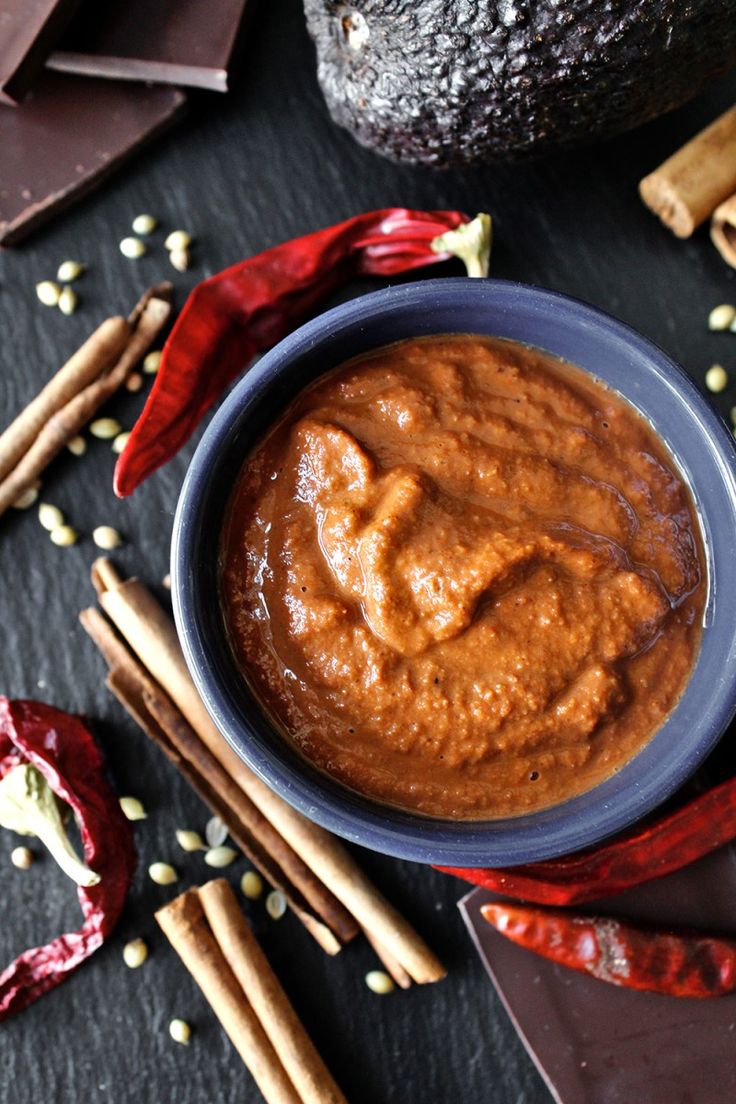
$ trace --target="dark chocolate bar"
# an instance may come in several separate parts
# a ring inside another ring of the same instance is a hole
[[[468,894],[459,905],[479,954],[521,1038],[558,1104],[721,1104],[736,1100],[736,1063],[733,1058],[736,1017],[736,994],[710,999],[679,998],[624,989],[556,965],[505,939],[481,917],[480,906],[500,897],[483,889]],[[725,847],[682,871],[585,908],[585,912],[614,915],[663,927],[690,927],[713,933],[736,935],[736,847]]]
[[[21,101],[42,69],[49,54],[57,43],[79,6],[80,0],[0,0],[0,102],[13,105]]]
[[[49,59],[48,67],[61,71],[100,77],[172,83],[224,92],[228,89],[229,73],[244,15],[247,0],[105,0],[87,0],[62,42]]]
[[[22,106],[0,111],[0,244],[11,244],[95,187],[138,148],[172,123],[185,104],[186,95],[177,89],[150,87],[45,73]]]

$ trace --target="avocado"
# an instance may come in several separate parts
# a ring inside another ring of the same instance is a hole
[[[441,167],[506,159],[609,136],[640,124],[687,101],[707,83],[736,62],[736,3],[732,0],[361,0],[353,4],[319,0],[305,0],[306,23],[316,46],[319,78],[332,117],[364,144],[395,160]]]

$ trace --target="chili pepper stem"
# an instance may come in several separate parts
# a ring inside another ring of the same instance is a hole
[[[89,887],[99,884],[101,878],[87,866],[75,853],[65,832],[57,799],[43,775],[31,764],[21,764],[9,771],[0,782],[0,825],[19,834],[36,836],[44,844],[63,871],[79,886]]]
[[[431,249],[436,253],[446,253],[456,257],[464,262],[469,277],[487,277],[489,273],[490,257],[492,242],[492,217],[486,213],[480,213],[474,219],[440,235],[431,242]]]

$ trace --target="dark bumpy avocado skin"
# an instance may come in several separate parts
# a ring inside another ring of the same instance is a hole
[[[736,63],[736,0],[356,0],[355,4],[305,0],[307,23],[317,49],[319,79],[333,118],[363,143],[398,161],[444,166],[502,159],[607,136],[634,127],[690,99],[712,78]]]

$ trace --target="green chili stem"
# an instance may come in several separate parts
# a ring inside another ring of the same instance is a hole
[[[431,242],[431,249],[437,253],[448,253],[461,259],[466,266],[468,277],[487,277],[489,273],[490,257],[492,241],[492,219],[488,213],[480,213],[474,219],[440,235]]]

